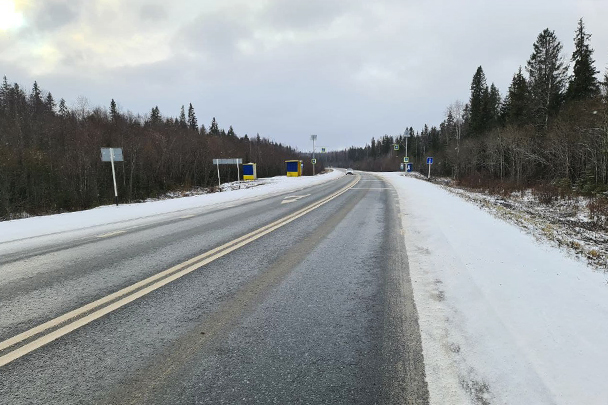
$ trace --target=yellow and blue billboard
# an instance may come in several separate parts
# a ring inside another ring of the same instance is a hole
[[[289,160],[287,161],[286,162],[286,166],[287,176],[290,177],[300,177],[302,174],[302,161],[300,160]]]
[[[243,164],[243,180],[256,180],[257,178],[257,168],[255,163],[246,163],[248,164]]]

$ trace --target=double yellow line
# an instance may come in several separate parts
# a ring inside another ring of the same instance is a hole
[[[24,341],[31,340],[9,352],[0,356],[0,367],[5,365],[119,308],[160,288],[165,285],[186,275],[201,267],[214,261],[282,227],[334,199],[347,191],[358,183],[361,176],[357,176],[355,180],[340,190],[298,211],[209,251],[104,297],[37,326],[4,341],[0,342],[0,353]]]

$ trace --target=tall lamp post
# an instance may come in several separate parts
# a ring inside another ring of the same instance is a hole
[[[310,136],[311,141],[312,139],[313,145],[313,150],[312,155],[313,163],[315,160],[315,142],[317,138],[317,135],[314,135],[314,134]],[[315,163],[312,164],[313,168],[313,177],[315,174]]]

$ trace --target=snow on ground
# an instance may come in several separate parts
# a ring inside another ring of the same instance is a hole
[[[608,404],[608,352],[606,344],[608,333],[608,276],[567,255],[563,250],[539,241],[513,224],[504,221],[434,184],[398,173],[379,174],[396,187],[399,194],[404,232],[415,299],[419,316],[427,378],[432,404]]]
[[[343,176],[343,172],[335,170],[318,176],[292,177],[281,176],[270,178],[260,179],[255,181],[227,183],[222,185],[223,192],[154,201],[150,200],[144,203],[122,204],[117,207],[113,205],[98,207],[90,210],[29,218],[0,222],[0,243],[38,236],[52,234],[86,228],[152,217],[158,215],[203,208],[215,207],[225,203],[243,202],[258,198],[297,191],[303,188],[329,181]]]
[[[484,192],[459,188],[446,184],[445,188],[449,191],[476,204],[496,216],[512,223],[529,233],[539,240],[548,242],[555,246],[564,248],[571,254],[584,260],[597,269],[608,270],[608,233],[605,226],[593,220],[588,205],[591,198],[580,196],[569,196],[565,198],[557,198],[550,202],[541,202],[529,189],[522,193],[516,192],[506,195],[495,195]]]

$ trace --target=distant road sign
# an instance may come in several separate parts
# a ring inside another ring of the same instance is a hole
[[[316,159],[312,159],[311,162],[314,166],[317,162],[317,159],[315,158]]]
[[[407,172],[412,172],[413,168],[413,164],[412,163],[408,163],[407,166]]]
[[[427,157],[427,164],[433,164],[433,157]]]
[[[113,161],[116,162],[124,161],[123,156],[122,148],[101,148],[101,160],[105,162],[111,162],[112,160],[111,154],[113,150]]]
[[[404,163],[401,163],[400,166],[400,170],[403,171],[404,169]]]
[[[322,147],[321,150],[322,153],[326,153],[326,148],[324,147]]]
[[[394,146],[394,150],[399,150],[399,145],[398,144],[394,144],[396,145],[392,145]]]
[[[213,159],[213,164],[217,164],[215,165],[222,164],[242,164],[242,159],[240,158],[236,158],[238,159]]]
[[[409,157],[404,157],[403,160],[404,158],[403,162],[405,163],[409,163]]]

